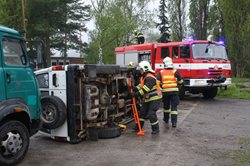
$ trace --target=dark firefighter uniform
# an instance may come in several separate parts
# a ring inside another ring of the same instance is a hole
[[[134,95],[135,96],[142,96],[143,98],[143,102],[142,107],[139,113],[139,117],[141,126],[142,128],[144,126],[144,122],[146,118],[148,118],[151,124],[152,130],[151,134],[155,134],[159,133],[159,122],[156,113],[157,110],[159,109],[161,100],[160,99],[162,98],[160,90],[160,85],[156,82],[158,82],[156,78],[153,73],[152,73],[148,71],[146,72],[144,72],[140,80],[140,83],[137,87],[136,85],[137,91]],[[138,129],[136,125],[135,129]]]
[[[164,115],[164,119],[163,119],[167,124],[169,121],[170,113],[171,115],[171,119],[172,127],[176,127],[177,125],[177,114],[178,114],[177,110],[177,106],[179,103],[179,93],[178,84],[182,84],[183,82],[182,78],[180,74],[176,69],[170,68],[165,68],[159,72],[157,76],[157,78],[161,83],[162,93],[163,97],[162,102],[163,100]]]
[[[138,31],[134,32],[134,34],[138,44],[143,44],[145,41],[145,39],[142,33],[140,32],[136,32]]]

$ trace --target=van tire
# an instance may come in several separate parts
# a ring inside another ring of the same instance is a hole
[[[29,135],[30,137],[28,130],[24,124],[20,122],[15,120],[12,120],[5,123],[0,126],[0,142],[1,146],[0,157],[0,165],[7,165],[5,166],[11,165],[15,165],[21,161],[22,161],[28,149],[29,145]]]
[[[64,103],[59,97],[53,96],[46,96],[41,99],[42,109],[41,117],[42,123],[42,127],[48,129],[54,129],[59,127],[65,122],[66,116],[66,107]]]
[[[121,134],[121,130],[119,126],[115,126],[115,127],[99,128],[98,131],[98,137],[102,139],[115,138],[120,136]]]

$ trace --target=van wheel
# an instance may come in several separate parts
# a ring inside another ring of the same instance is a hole
[[[43,124],[42,125],[43,128],[49,129],[53,129],[57,128],[63,124],[66,118],[66,107],[63,101],[59,98],[55,96],[47,96],[41,99],[42,108],[41,119]]]
[[[99,128],[98,131],[98,137],[101,138],[105,139],[109,138],[113,138],[118,137],[121,135],[121,130],[119,126],[115,126],[115,127]]]
[[[213,99],[217,94],[217,87],[211,87],[213,88],[206,89],[203,93],[203,97],[206,99]]]
[[[24,157],[28,149],[29,145],[29,133],[25,125],[18,121],[16,121],[12,120],[4,124],[0,127],[0,165],[6,165],[6,166],[10,165],[14,165],[20,162]]]

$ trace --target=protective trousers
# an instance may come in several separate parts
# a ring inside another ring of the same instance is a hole
[[[145,119],[149,119],[149,120],[151,124],[152,131],[159,131],[159,122],[157,117],[156,112],[159,108],[160,106],[160,102],[162,101],[158,100],[152,100],[154,101],[146,102],[143,103],[140,111],[139,114],[140,121],[143,127],[144,121]]]
[[[163,99],[162,97],[163,103],[164,112],[164,116],[163,120],[167,123],[169,122],[170,113],[171,115],[171,122],[173,127],[176,127],[177,123],[177,107],[179,103],[179,97],[178,93],[169,94],[167,93],[163,93]]]

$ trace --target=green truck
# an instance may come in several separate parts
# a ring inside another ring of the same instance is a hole
[[[29,146],[29,138],[38,131],[40,124],[40,113],[41,111],[40,94],[37,81],[28,58],[24,39],[20,33],[14,30],[1,25],[0,26],[0,150],[0,165],[14,165],[20,162],[24,158]]]

